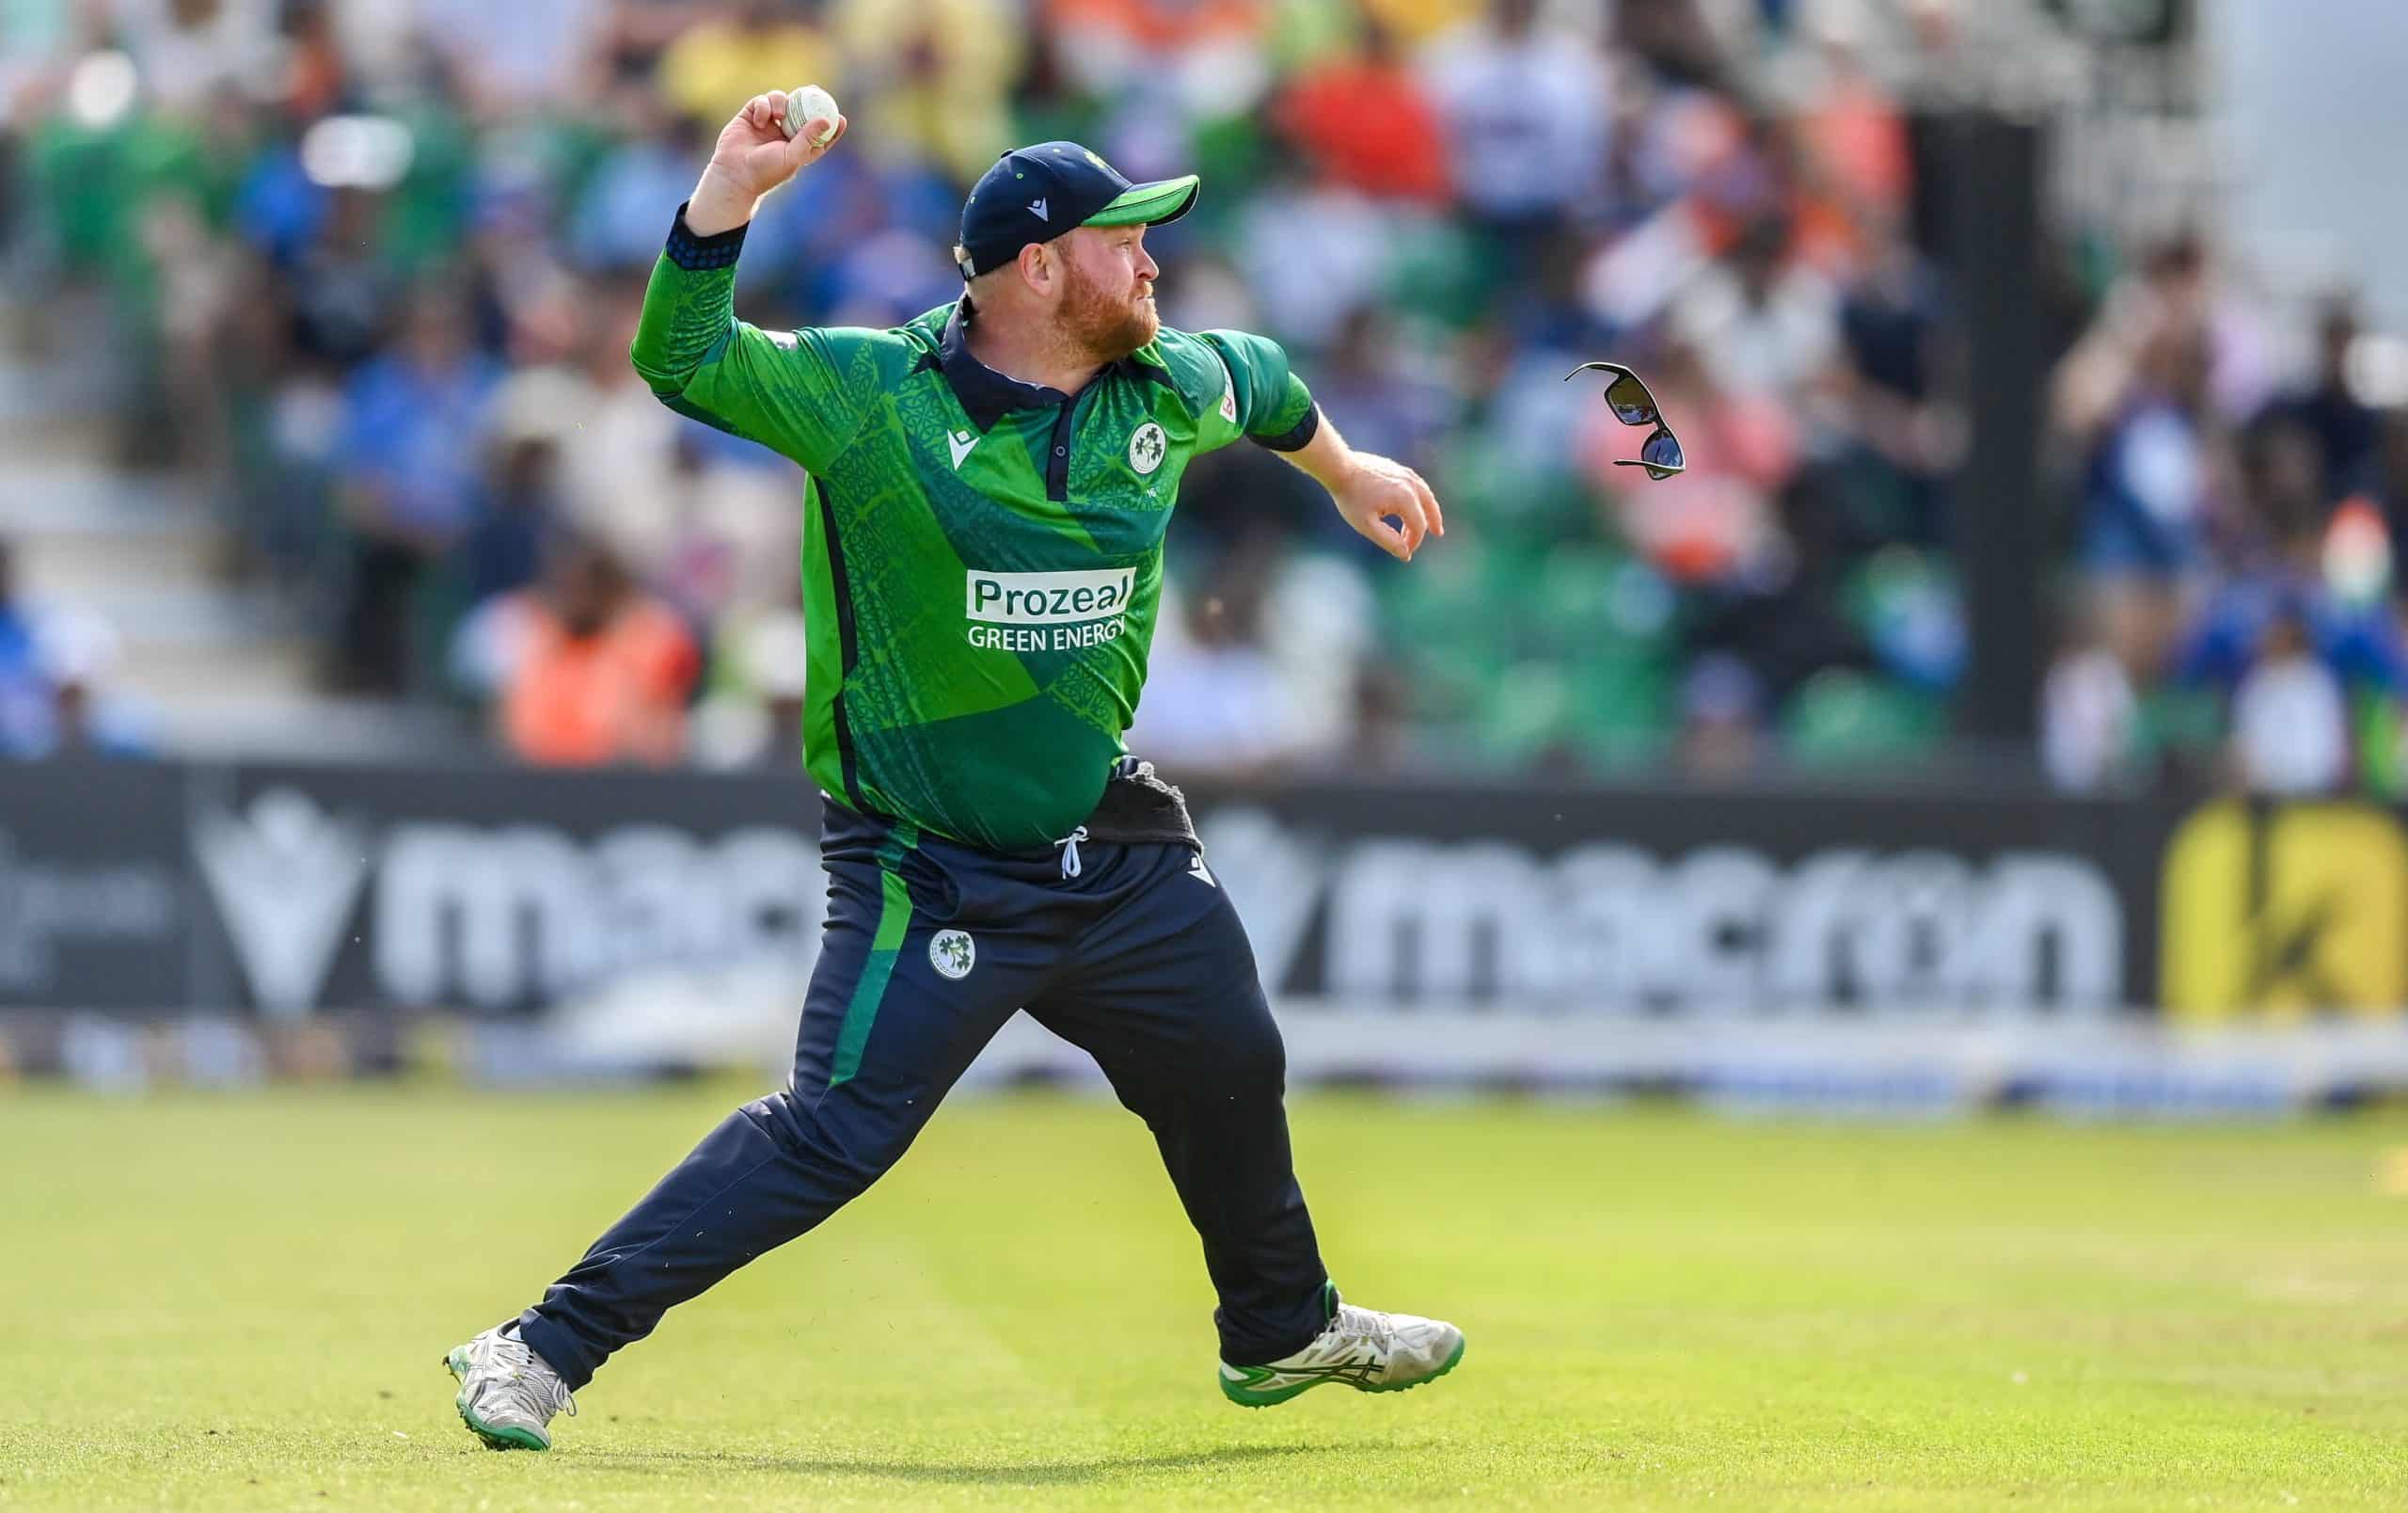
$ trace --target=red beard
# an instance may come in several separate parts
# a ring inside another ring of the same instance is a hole
[[[1067,285],[1060,316],[1066,335],[1101,362],[1116,361],[1153,341],[1160,324],[1152,300],[1115,298],[1073,266],[1066,266]]]

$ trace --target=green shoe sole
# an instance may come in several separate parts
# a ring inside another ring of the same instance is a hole
[[[1229,1401],[1244,1408],[1260,1409],[1283,1403],[1311,1389],[1342,1378],[1320,1378],[1268,1391],[1258,1391],[1232,1381],[1226,1375],[1216,1374],[1222,1392]],[[1428,1376],[1405,1382],[1391,1384],[1349,1383],[1359,1391],[1372,1393],[1394,1393],[1409,1391],[1445,1376],[1453,1370],[1463,1358],[1467,1342],[1462,1339],[1443,1364]]]
[[[464,1391],[454,1404],[465,1425],[489,1448],[498,1451],[523,1449],[542,1452],[550,1449],[547,1442],[527,1429],[513,1427],[496,1427],[483,1423],[471,1411]],[[465,1380],[467,1364],[464,1346],[448,1353],[444,1364],[456,1380]]]

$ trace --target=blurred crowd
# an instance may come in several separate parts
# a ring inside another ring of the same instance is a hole
[[[19,590],[14,550],[6,540],[0,540],[0,757],[143,756],[154,744],[138,712],[108,695],[100,685],[115,652],[115,637],[105,623],[88,612],[33,604]]]
[[[2052,777],[2072,789],[2184,778],[2278,794],[2401,793],[2408,759],[2400,731],[2408,664],[2390,546],[2408,522],[2408,371],[2399,342],[2367,332],[2347,292],[2332,292],[2305,323],[2274,321],[2252,286],[2192,236],[2157,246],[2115,287],[2059,367],[2050,399],[2074,508],[2065,642],[2044,690],[2043,756]]]
[[[1274,335],[1349,438],[1430,475],[1448,505],[1449,539],[1402,570],[1351,535],[1301,475],[1248,446],[1203,458],[1184,480],[1155,670],[1132,744],[1186,771],[1324,764],[1598,771],[1672,761],[1704,773],[1913,758],[1943,739],[1967,642],[1946,484],[1966,445],[1966,382],[1946,282],[1915,244],[1915,149],[1896,51],[1867,49],[1866,6],[1822,0],[14,0],[0,89],[8,162],[0,239],[12,283],[103,282],[127,379],[125,459],[198,477],[224,514],[246,577],[276,585],[323,639],[328,689],[452,703],[531,761],[790,763],[803,694],[795,469],[657,406],[626,360],[645,275],[721,123],[756,89],[819,81],[851,118],[846,146],[766,203],[739,267],[738,311],[758,325],[895,324],[958,294],[948,253],[965,184],[1008,145],[1074,136],[1135,179],[1202,172],[1197,213],[1151,235],[1167,321]],[[2328,362],[2293,390],[2265,349],[2227,341],[2210,260],[2186,244],[2066,292],[2054,436],[2067,463],[2067,643],[2046,689],[2046,763],[2067,785],[2108,784],[2223,741],[2228,710],[2300,747],[2307,705],[2402,693],[2388,592],[2328,570],[2402,505],[2408,442],[2352,397],[2346,309],[2327,320]],[[1687,447],[1689,471],[1657,484],[1611,464],[1638,448],[1575,365],[1603,356],[1638,365]],[[1906,56],[1953,46],[1948,5],[1927,0]],[[2289,749],[2265,760],[2329,772],[2327,756]]]

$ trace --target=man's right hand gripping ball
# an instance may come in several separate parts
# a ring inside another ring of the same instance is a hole
[[[834,119],[834,134],[822,145],[812,144],[829,129],[826,119],[808,120],[789,140],[781,126],[788,100],[785,90],[772,90],[752,97],[721,132],[708,163],[687,210],[687,226],[698,235],[711,235],[749,222],[758,199],[832,150],[843,138],[848,123],[841,112]]]

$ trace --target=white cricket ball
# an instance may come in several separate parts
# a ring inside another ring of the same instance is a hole
[[[827,120],[828,124],[821,136],[810,145],[824,148],[832,139],[837,129],[838,106],[832,96],[825,89],[816,85],[805,85],[789,92],[781,126],[784,134],[789,140],[799,135],[806,124],[815,119]]]

